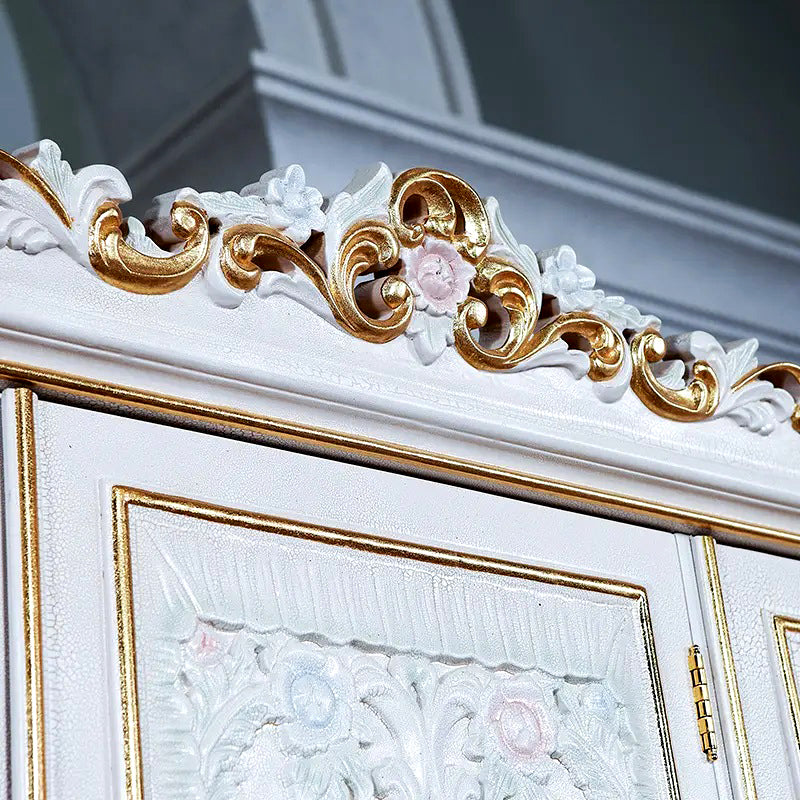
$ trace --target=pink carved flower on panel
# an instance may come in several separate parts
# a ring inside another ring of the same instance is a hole
[[[228,651],[232,637],[230,633],[218,630],[208,623],[199,621],[191,638],[186,642],[186,647],[193,661],[202,668],[208,668],[220,662]]]
[[[516,676],[491,686],[482,699],[480,711],[470,722],[465,754],[469,759],[482,761],[487,769],[496,771],[501,763],[518,774],[531,777],[538,781],[546,781],[558,765],[551,757],[556,748],[556,710],[552,694],[545,691],[534,678],[527,676]]]

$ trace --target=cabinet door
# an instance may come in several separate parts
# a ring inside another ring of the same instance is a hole
[[[733,749],[730,761],[737,764],[739,796],[748,800],[778,800],[800,796],[800,701],[797,696],[800,683],[800,561],[727,546],[712,546],[707,540],[704,548],[699,541],[697,547],[708,566],[707,581],[709,604],[721,618],[720,656],[728,656],[728,681],[735,680],[734,708],[729,712],[731,735],[726,738]],[[720,672],[725,669],[718,656]]]
[[[719,766],[708,763],[700,747],[687,668],[687,648],[692,641],[676,538],[665,533],[387,472],[188,430],[37,400],[22,389],[3,397],[11,654],[12,796],[64,798],[283,798],[495,800],[669,799],[718,797]]]

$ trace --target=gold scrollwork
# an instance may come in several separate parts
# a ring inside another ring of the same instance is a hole
[[[490,243],[490,225],[483,203],[471,186],[461,179],[449,173],[425,168],[408,169],[396,177],[393,183],[389,204],[390,221],[401,243],[407,247],[419,246],[427,233],[449,240],[465,259],[477,264]]]
[[[800,365],[789,362],[778,362],[757,367],[745,374],[732,385],[732,390],[737,391],[757,380],[768,380],[772,382],[780,382],[786,377],[793,378],[800,386]],[[794,408],[791,419],[792,426],[795,431],[800,432],[800,401],[799,399]]]
[[[205,211],[188,202],[178,201],[173,204],[171,211],[171,220],[173,231],[178,238],[186,242],[183,250],[168,257],[151,256],[138,251],[126,242],[122,231],[123,217],[119,207],[115,202],[107,201],[99,206],[95,213],[89,232],[89,259],[93,267],[102,279],[115,286],[134,293],[155,295],[168,293],[184,287],[200,270],[208,257],[210,240],[209,223]]]
[[[426,234],[449,240],[465,259],[475,264],[476,275],[472,283],[473,293],[459,307],[454,322],[455,348],[470,365],[482,370],[507,370],[515,367],[565,334],[575,334],[587,340],[590,346],[590,379],[597,381],[608,380],[618,372],[623,363],[625,344],[621,334],[599,317],[583,313],[563,314],[537,331],[540,311],[535,291],[528,278],[518,266],[486,254],[490,243],[491,230],[486,210],[478,195],[466,182],[445,172],[416,168],[400,174],[394,181],[389,206],[390,220],[401,242],[408,247],[420,245]],[[490,348],[478,342],[472,332],[486,327],[489,320],[488,296],[495,296],[508,316],[505,341],[497,347]]]
[[[393,230],[381,222],[367,222],[354,225],[343,238],[336,261],[328,273],[307,253],[275,230],[255,224],[245,224],[232,227],[224,233],[221,254],[221,266],[223,274],[232,286],[245,290],[252,289],[257,285],[262,270],[276,268],[281,260],[288,262],[302,271],[324,297],[337,321],[351,334],[374,343],[385,343],[399,336],[408,326],[413,308],[412,294],[407,284],[395,275],[376,280],[381,298],[390,311],[387,316],[378,317],[367,315],[355,297],[358,277],[372,272],[389,268],[398,261],[399,243]],[[365,295],[365,303],[375,299]]]
[[[621,334],[603,320],[589,313],[575,312],[563,314],[537,331],[539,312],[534,291],[527,277],[514,265],[487,257],[478,266],[473,285],[477,292],[497,297],[508,315],[508,330],[505,340],[500,346],[490,349],[481,345],[472,335],[472,331],[482,328],[487,324],[489,314],[487,304],[477,297],[469,297],[460,307],[454,322],[455,346],[462,357],[474,367],[484,370],[507,370],[513,368],[566,334],[575,334],[588,341],[591,349],[589,377],[596,382],[611,379],[620,370],[624,358],[625,344]]]
[[[245,292],[256,288],[264,270],[282,269],[287,263],[300,270],[321,294],[338,324],[352,335],[373,343],[387,343],[407,330],[414,310],[414,294],[402,276],[401,248],[421,247],[427,235],[446,240],[476,269],[468,295],[455,312],[453,333],[456,350],[473,368],[495,371],[510,370],[563,337],[578,337],[588,343],[589,377],[594,381],[607,381],[619,373],[624,363],[627,346],[621,332],[599,316],[586,312],[564,313],[542,324],[539,296],[523,266],[491,254],[492,228],[487,210],[477,193],[464,180],[444,171],[415,167],[399,174],[392,183],[387,209],[388,223],[372,218],[355,223],[343,236],[332,264],[324,262],[324,234],[317,234],[301,247],[273,228],[259,224],[238,224],[221,231],[219,253],[221,273],[230,285]],[[211,246],[211,231],[206,211],[190,202],[176,201],[170,211],[174,235],[184,243],[182,251],[162,256],[140,252],[125,240],[125,224],[118,204],[107,200],[96,209],[88,231],[88,258],[101,279],[119,288],[141,294],[165,294],[186,286],[208,261]],[[632,390],[653,413],[677,421],[696,421],[710,418],[720,406],[720,379],[706,360],[693,363],[691,379],[680,389],[663,385],[651,369],[668,354],[666,342],[656,330],[638,332],[631,338]],[[35,169],[0,150],[0,178],[18,178],[40,195],[68,231],[75,223],[54,188]],[[763,378],[780,384],[787,376],[800,383],[800,366],[786,362],[754,368],[731,386],[733,392]],[[792,427],[800,433],[800,399],[792,412]]]
[[[649,329],[632,336],[631,347],[633,367],[631,387],[647,408],[659,415],[673,420],[686,422],[706,419],[712,416],[718,407],[720,399],[720,384],[716,374],[707,362],[698,359],[692,366],[692,377],[685,387],[678,389],[669,388],[660,383],[652,371],[651,364],[662,361],[667,354],[667,346],[663,337],[655,330]]]

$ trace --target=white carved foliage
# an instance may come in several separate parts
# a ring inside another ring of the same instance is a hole
[[[61,158],[61,152],[57,144],[50,140],[45,139],[13,153],[15,157],[39,174],[50,187],[63,205],[71,220],[71,227],[67,227],[43,197],[19,178],[10,178],[0,181],[0,247],[7,247],[33,254],[58,246],[81,265],[88,266],[88,230],[98,205],[107,200],[123,202],[131,198],[130,188],[122,174],[112,166],[92,165],[74,172],[68,163]]]
[[[181,646],[174,686],[188,708],[189,739],[175,738],[178,747],[193,753],[203,796],[217,800],[238,797],[246,776],[240,765],[242,754],[263,736],[259,757],[266,760],[282,796],[305,800],[371,800],[382,797],[409,800],[492,800],[527,799],[622,800],[652,797],[650,787],[640,784],[635,773],[636,743],[624,708],[602,681],[565,681],[534,670],[519,672],[486,668],[474,662],[453,665],[412,654],[366,651],[354,646],[335,646],[318,639],[304,641],[279,630],[264,635],[198,621],[194,635]],[[171,754],[161,754],[168,764]]]
[[[787,420],[791,416],[795,402],[791,394],[767,381],[755,381],[736,391],[731,388],[738,379],[757,366],[758,340],[754,338],[722,344],[713,336],[704,332],[697,331],[668,339],[669,350],[684,359],[675,363],[668,374],[658,378],[667,385],[681,385],[684,381],[689,367],[697,360],[706,361],[713,369],[719,379],[721,391],[720,403],[714,416],[718,418],[728,416],[735,420],[738,424],[762,435],[767,435],[773,432],[778,424]]]
[[[322,263],[326,266],[334,263],[337,257],[339,245],[346,232],[358,221],[368,219],[383,221],[388,220],[388,206],[393,176],[385,163],[378,163],[358,171],[347,188],[330,199],[325,210],[324,224],[320,229],[326,237]],[[272,271],[263,275],[256,291],[260,297],[280,295],[293,299],[332,324],[336,324],[328,304],[305,276],[298,269],[285,272]]]

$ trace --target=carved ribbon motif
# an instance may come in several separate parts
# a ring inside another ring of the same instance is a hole
[[[514,240],[503,224],[493,198],[484,202],[465,181],[444,171],[416,168],[387,179],[386,192],[368,214],[345,216],[349,224],[329,231],[318,191],[305,187],[302,169],[291,166],[280,178],[271,172],[239,194],[176,196],[168,210],[169,225],[160,230],[164,251],[145,235],[141,222],[124,219],[118,201],[131,197],[124,178],[110,167],[90,167],[73,174],[54,142],[42,141],[33,159],[0,152],[0,245],[32,253],[59,246],[115,287],[139,294],[167,294],[185,286],[204,269],[217,268],[223,284],[239,294],[258,288],[264,272],[300,271],[316,290],[335,322],[351,335],[373,343],[386,343],[401,335],[416,336],[415,315],[426,309],[445,349],[450,344],[469,365],[484,371],[524,370],[546,350],[582,345],[583,373],[600,386],[621,376],[650,411],[681,423],[729,414],[752,429],[766,434],[786,418],[800,432],[800,366],[788,362],[758,367],[754,359],[755,340],[724,346],[708,335],[689,357],[679,351],[677,361],[667,362],[671,347],[656,328],[659,321],[594,288],[594,274],[576,263],[574,251],[566,247],[537,256]],[[447,276],[435,271],[438,257],[446,263],[450,255],[459,262]],[[289,212],[299,204],[306,216],[294,227]],[[426,280],[436,282],[430,298],[419,288]],[[272,201],[282,193],[293,197],[280,208]],[[232,203],[241,211],[240,218],[225,218]],[[426,261],[414,274],[408,262],[415,259]],[[444,307],[443,294],[451,290],[452,307]],[[782,386],[790,380],[794,398]]]

